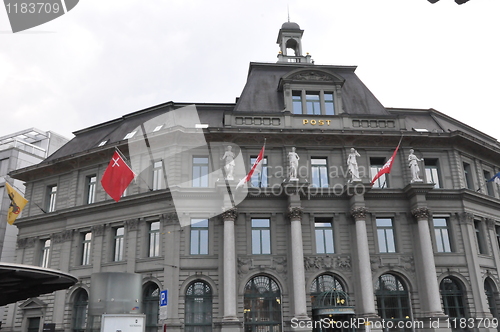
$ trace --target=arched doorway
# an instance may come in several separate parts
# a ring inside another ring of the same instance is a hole
[[[244,327],[245,332],[278,332],[282,331],[281,291],[277,283],[271,278],[267,276],[261,275],[250,279],[245,286],[244,295]]]
[[[158,307],[160,290],[157,284],[153,282],[148,282],[145,286],[143,292],[143,310],[146,317],[146,332],[156,332],[158,327],[159,309]]]
[[[72,332],[85,332],[87,325],[87,319],[88,305],[89,303],[88,298],[88,294],[86,290],[81,288],[75,292],[74,296],[72,318]]]
[[[411,304],[410,302],[409,293],[405,284],[399,276],[392,274],[382,274],[377,280],[375,286],[375,291],[378,314],[382,319],[394,321],[394,326],[397,326],[399,321],[410,321],[412,316]],[[402,328],[398,331],[411,331],[411,328],[406,329]]]
[[[460,281],[453,277],[446,277],[441,281],[440,286],[440,291],[443,303],[443,307],[445,314],[452,318],[459,318],[466,317],[466,311],[464,295],[464,286]]]
[[[497,287],[491,278],[486,278],[484,284],[485,293],[487,298],[488,305],[490,312],[494,318],[499,318],[498,305],[499,299]]]
[[[208,283],[201,281],[195,281],[189,285],[186,291],[185,298],[185,332],[207,332],[212,331],[212,290]]]
[[[351,306],[348,295],[341,279],[333,275],[327,274],[322,274],[315,278],[312,283],[310,289],[311,304],[312,306],[313,331],[318,332],[343,331],[350,331],[354,329],[349,328],[350,324],[341,324],[349,320],[354,317],[354,307]]]

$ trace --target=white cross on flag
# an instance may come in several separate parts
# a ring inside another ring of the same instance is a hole
[[[135,176],[135,174],[119,154],[116,150],[108,166],[104,172],[101,182],[102,186],[107,193],[117,202],[119,201],[123,193]]]

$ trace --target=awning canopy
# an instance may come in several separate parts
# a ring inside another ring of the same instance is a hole
[[[35,266],[18,264],[0,263],[0,306],[37,296],[68,288],[75,284],[79,280],[75,276],[59,271]]]

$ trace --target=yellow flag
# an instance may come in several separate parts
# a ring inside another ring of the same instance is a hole
[[[8,195],[11,201],[10,208],[9,206],[7,217],[7,222],[11,225],[12,225],[23,209],[28,202],[28,201],[11,186],[7,183],[5,183],[6,185]]]

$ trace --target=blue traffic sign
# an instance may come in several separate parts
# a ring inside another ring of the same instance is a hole
[[[165,291],[161,291],[160,296],[160,307],[167,306],[168,302],[168,290],[163,290]]]

